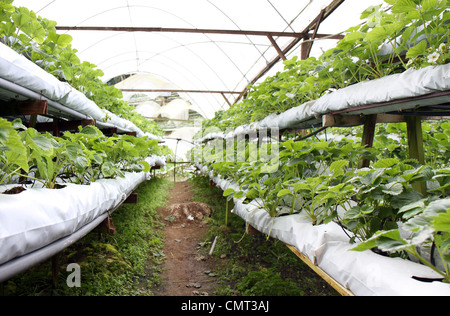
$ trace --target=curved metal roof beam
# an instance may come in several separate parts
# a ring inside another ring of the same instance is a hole
[[[221,78],[208,63],[207,63],[197,54],[191,50],[188,49],[191,53],[195,55],[205,66],[209,68],[216,77],[226,86],[226,85]],[[128,33],[120,33],[118,34],[116,33],[102,40],[97,42],[89,47],[83,50],[82,53],[84,53],[88,50],[101,43],[102,42],[109,40],[114,37],[123,35]],[[182,44],[164,35],[159,34],[161,35],[159,36],[163,36],[178,44],[179,45],[174,48],[184,47],[186,47],[191,44]],[[102,63],[109,59],[105,59],[105,60],[101,62],[96,66],[99,66],[99,68]],[[163,52],[166,52],[173,49],[173,48],[171,48]],[[117,57],[117,55],[109,58],[110,59]],[[204,43],[208,43],[211,41],[207,41]]]

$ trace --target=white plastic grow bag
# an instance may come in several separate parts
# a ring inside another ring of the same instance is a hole
[[[13,259],[30,253],[72,234],[93,221],[101,215],[119,206],[138,185],[144,181],[150,179],[150,174],[142,172],[138,173],[125,172],[125,178],[107,179],[101,179],[89,185],[66,184],[66,187],[62,189],[30,188],[20,194],[10,195],[0,195],[0,265]],[[151,166],[160,165],[165,165],[165,160],[159,157],[153,156],[146,159]]]
[[[427,95],[436,92],[450,90],[450,64],[436,66],[431,66],[418,70],[410,69],[402,73],[388,76],[379,79],[361,82],[342,89],[337,90],[329,94],[323,96],[317,100],[311,110],[316,115],[326,114],[330,112],[348,109],[359,106],[370,104],[374,104],[403,99]],[[427,102],[422,100],[402,105],[395,105],[393,110],[403,110],[413,108],[419,105],[425,105]],[[440,102],[450,102],[450,96],[446,96]]]
[[[108,111],[100,109],[93,101],[87,98],[84,94],[70,86],[68,83],[62,82],[23,56],[14,51],[4,44],[0,43],[0,78],[19,86],[30,90],[49,99],[58,103],[67,108],[78,112],[84,115],[88,118],[92,118],[100,122],[107,123],[124,130],[136,132],[138,137],[147,136],[153,139],[161,139],[149,133],[145,133],[134,124]],[[105,120],[106,115],[109,117]]]
[[[359,106],[376,104],[424,96],[437,92],[450,91],[450,64],[436,66],[431,66],[418,70],[410,69],[402,73],[387,76],[379,79],[361,82],[325,95],[318,99],[301,104],[278,115],[272,114],[260,121],[238,127],[226,135],[222,133],[210,133],[197,141],[201,142],[220,137],[234,138],[239,135],[253,133],[257,130],[274,128],[283,129],[299,127],[303,122],[312,121],[321,122],[321,116],[328,113],[355,108]],[[418,106],[446,103],[450,102],[450,96],[446,95],[428,100],[424,99],[419,101],[412,100],[389,106],[364,110],[364,114],[383,113],[387,111],[395,111],[412,109]]]
[[[123,202],[129,193],[140,183],[146,179],[146,174],[126,173],[125,178],[105,180],[99,180],[89,185],[83,185],[67,184],[66,188],[54,190],[43,188],[39,189],[35,188],[28,189],[20,194],[0,196],[0,265],[12,259],[29,253],[75,232],[105,212],[112,209]]]

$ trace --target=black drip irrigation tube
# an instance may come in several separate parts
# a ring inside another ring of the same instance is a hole
[[[305,140],[314,136],[315,136],[323,131],[327,131],[325,130],[329,127],[323,127],[319,129],[306,136],[295,139],[294,141],[297,142],[304,140]]]

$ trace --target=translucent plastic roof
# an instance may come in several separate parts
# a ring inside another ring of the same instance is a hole
[[[204,117],[211,118],[217,110],[226,109],[234,103],[239,93],[199,93],[199,91],[232,92],[242,92],[279,54],[267,35],[193,33],[188,30],[227,30],[301,33],[317,16],[335,0],[131,0],[15,0],[13,5],[27,7],[41,16],[57,22],[58,26],[77,27],[155,28],[153,32],[143,31],[70,30],[60,31],[70,34],[73,38],[72,46],[78,50],[80,59],[97,65],[105,74],[105,81],[122,74],[137,73],[149,73],[171,83],[171,87],[181,90],[194,90],[198,92],[180,93],[181,96],[200,108]],[[371,5],[382,4],[383,0],[346,0],[328,17],[321,24],[316,34],[329,35],[338,34],[359,23],[360,13]],[[315,41],[310,54],[317,55],[336,44],[336,40],[323,39]],[[296,38],[272,35],[280,50],[284,50]],[[300,54],[300,42],[285,54],[287,59]],[[271,75],[284,68],[280,60],[264,76]],[[168,28],[185,30],[187,32],[168,32]]]

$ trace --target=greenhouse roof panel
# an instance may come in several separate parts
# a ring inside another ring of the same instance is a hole
[[[150,73],[165,79],[180,89],[189,90],[242,92],[251,83],[273,74],[283,68],[277,49],[266,34],[225,34],[205,33],[198,30],[281,32],[301,33],[331,4],[343,2],[329,18],[325,19],[318,30],[318,34],[337,34],[359,23],[360,13],[369,6],[384,3],[380,0],[359,1],[355,0],[244,0],[197,0],[193,1],[173,0],[158,1],[154,0],[80,0],[76,1],[62,0],[14,0],[13,5],[26,7],[41,16],[57,22],[59,27],[68,27],[65,31],[73,37],[72,46],[78,50],[80,59],[97,65],[105,73],[103,80],[107,81],[116,76],[128,73]],[[189,93],[189,100],[203,109],[209,119],[217,110],[226,109],[239,98],[239,94],[228,94],[224,96],[218,94],[206,95],[198,93]],[[300,54],[300,41],[294,37],[273,35],[273,39],[281,51],[296,41],[291,50],[286,52],[286,59]],[[310,54],[317,55],[334,44],[337,40],[317,40]],[[99,30],[73,30],[73,27],[99,27]],[[119,27],[128,29],[105,31],[106,27]],[[135,30],[135,28],[154,28],[152,32]],[[181,32],[168,31],[169,29],[185,30]]]

